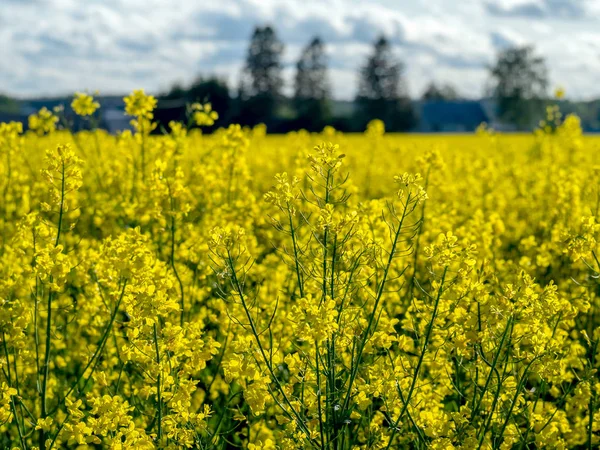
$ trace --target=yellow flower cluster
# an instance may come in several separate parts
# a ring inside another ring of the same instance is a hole
[[[201,127],[204,126],[212,126],[219,117],[218,113],[212,109],[212,105],[209,103],[203,104],[195,103],[191,105],[193,113],[193,119],[196,125]]]
[[[540,129],[529,135],[503,135],[483,125],[475,135],[430,136],[386,134],[382,121],[372,121],[364,134],[344,135],[329,127],[317,135],[301,131],[267,136],[263,125],[250,130],[236,125],[207,134],[192,126],[213,125],[218,116],[208,104],[191,106],[189,124],[171,123],[161,136],[153,115],[157,100],[139,90],[125,98],[126,113],[134,117],[134,129],[114,135],[95,129],[78,133],[56,129],[58,117],[44,109],[30,118],[30,132],[15,124],[0,124],[0,444],[4,448],[210,449],[214,448],[283,449],[542,449],[598,448],[600,444],[600,157],[597,137],[583,135],[577,116],[565,116],[553,105]],[[90,95],[77,94],[72,105],[77,115],[90,116],[99,106]]]
[[[153,119],[153,111],[157,104],[156,98],[150,95],[147,95],[143,89],[133,91],[129,96],[124,98],[126,114],[140,118]]]
[[[60,119],[55,115],[45,107],[44,107],[39,110],[37,114],[29,115],[28,121],[28,125],[29,129],[41,136],[45,134],[51,133],[56,130],[56,125]]]
[[[93,115],[96,110],[101,106],[91,95],[85,93],[77,92],[74,97],[71,106],[75,113],[81,116],[89,116]]]

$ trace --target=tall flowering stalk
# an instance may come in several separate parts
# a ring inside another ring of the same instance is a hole
[[[42,172],[49,186],[50,203],[46,203],[42,206],[50,212],[58,214],[54,244],[42,248],[36,256],[36,263],[37,275],[41,282],[45,283],[47,292],[45,342],[45,352],[41,368],[42,374],[40,418],[41,424],[39,442],[40,448],[47,447],[45,424],[49,413],[48,404],[48,384],[51,356],[52,320],[53,300],[56,292],[63,288],[67,277],[71,269],[68,257],[63,253],[64,247],[59,243],[63,231],[65,214],[69,211],[71,196],[81,187],[83,178],[81,172],[82,161],[77,157],[69,146],[59,146],[53,151],[48,151],[46,155],[47,168]]]
[[[147,95],[142,89],[135,90],[128,96],[124,98],[125,106],[125,114],[136,117],[131,122],[136,131],[136,136],[138,137],[140,145],[140,170],[142,182],[146,180],[146,167],[147,143],[149,134],[156,128],[156,124],[152,122],[153,117],[153,112],[157,104],[156,98],[151,95]]]

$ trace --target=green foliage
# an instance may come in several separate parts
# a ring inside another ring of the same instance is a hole
[[[410,100],[407,94],[403,78],[403,64],[395,59],[390,42],[382,35],[374,44],[373,52],[368,58],[366,64],[361,68],[360,75],[359,90],[356,99],[358,110],[358,122],[364,127],[369,120],[376,118],[383,120],[388,130],[393,131],[410,129],[414,124],[414,114]]]
[[[251,100],[242,111],[242,116],[253,116],[253,121],[260,122],[272,115],[277,105],[277,101],[280,96],[283,85],[281,58],[284,48],[275,31],[271,26],[256,27],[253,33],[247,53],[246,61],[239,96],[242,100]]]
[[[492,85],[491,93],[498,103],[498,110],[501,120],[515,125],[520,129],[529,129],[542,117],[544,108],[544,100],[547,94],[548,80],[547,69],[543,58],[535,55],[533,46],[518,47],[508,48],[500,53],[495,64],[490,70]]]
[[[432,101],[440,101],[457,100],[459,97],[459,95],[455,88],[452,85],[448,84],[439,85],[434,82],[431,82],[423,93],[422,98],[423,100]]]
[[[19,113],[20,109],[18,101],[12,98],[2,94],[0,94],[0,113],[4,113],[15,114]]]
[[[327,75],[327,63],[324,43],[319,37],[315,37],[304,49],[296,65],[294,103],[298,118],[298,126],[313,131],[321,130],[331,118],[329,81]]]

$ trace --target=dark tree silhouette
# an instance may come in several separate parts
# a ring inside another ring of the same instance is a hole
[[[280,99],[283,85],[281,57],[284,48],[275,31],[271,26],[256,27],[253,33],[248,50],[240,88],[240,99],[242,103],[242,108],[240,120],[245,124],[253,125],[257,123],[267,121],[274,116],[276,105]]]
[[[161,96],[163,99],[168,100],[187,99],[188,93],[188,89],[180,82],[175,82],[167,93]]]
[[[327,64],[324,44],[319,37],[315,37],[311,41],[303,50],[301,55],[296,65],[297,70],[295,80],[295,98],[302,99],[317,99],[321,100],[329,97],[329,84],[327,78]]]
[[[496,99],[500,119],[506,122],[514,124],[520,129],[530,128],[537,122],[543,113],[544,100],[547,94],[548,74],[544,58],[536,55],[532,46],[508,48],[499,53],[495,65],[490,68],[491,84],[490,94]]]
[[[226,82],[217,78],[213,77],[207,79],[199,78],[189,87],[188,96],[191,101],[204,103],[209,102],[211,103],[214,110],[215,110],[225,118],[231,107],[231,99],[228,86]]]
[[[304,49],[296,65],[297,70],[295,80],[294,104],[298,117],[298,127],[314,131],[322,129],[330,118],[330,97],[329,84],[327,76],[327,63],[324,44],[319,37],[315,37]]]
[[[422,96],[422,100],[433,101],[442,101],[457,100],[459,96],[455,88],[451,84],[446,84],[439,86],[434,82],[431,82],[425,90]]]
[[[232,121],[233,115],[233,102],[229,92],[229,87],[225,81],[215,77],[205,78],[200,75],[189,87],[185,87],[179,83],[174,84],[168,93],[159,97],[158,109],[155,113],[156,118],[165,128],[170,120],[186,121],[186,106],[193,102],[210,103],[215,111],[219,112],[219,118],[212,127],[206,128],[207,131],[223,126]]]
[[[7,113],[11,113],[15,114],[19,113],[20,109],[19,102],[14,99],[0,93],[0,112]]]
[[[407,130],[414,125],[415,118],[411,103],[407,93],[403,77],[403,64],[395,59],[390,43],[385,37],[381,36],[374,44],[373,52],[368,58],[360,73],[359,91],[356,100],[359,118],[359,122],[364,126],[369,120],[377,118],[383,120],[388,130],[393,131]]]

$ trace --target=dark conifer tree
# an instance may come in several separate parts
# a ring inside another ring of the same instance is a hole
[[[495,65],[490,68],[491,84],[490,94],[496,99],[500,119],[521,129],[530,128],[536,124],[539,119],[543,118],[544,102],[547,93],[548,79],[548,73],[544,59],[536,55],[532,46],[507,48],[499,53]]]
[[[244,88],[240,90],[242,95],[242,113],[240,119],[242,123],[252,125],[262,122],[267,122],[274,116],[277,105],[281,97],[283,85],[281,58],[284,46],[278,38],[274,29],[268,25],[263,27],[256,27],[252,35],[248,50],[241,84]]]
[[[385,37],[381,36],[374,44],[373,51],[360,71],[359,91],[356,98],[358,119],[363,127],[368,121],[376,118],[384,121],[387,130],[394,131],[400,131],[410,129],[414,124],[415,119],[411,102],[408,96],[403,76],[404,65],[394,57],[391,45]]]
[[[315,37],[304,49],[296,65],[294,103],[298,116],[298,126],[313,131],[321,130],[330,118],[330,93],[327,72],[327,61],[324,44],[319,37]]]

